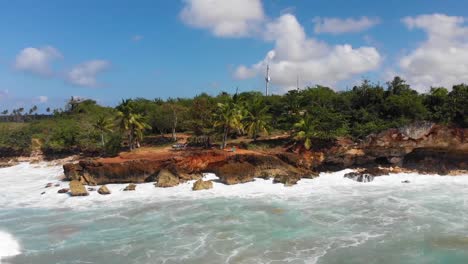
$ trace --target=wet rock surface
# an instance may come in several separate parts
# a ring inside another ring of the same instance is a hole
[[[85,196],[89,195],[84,185],[80,182],[76,180],[72,180],[69,185],[70,185],[70,195],[73,196]]]
[[[211,181],[203,181],[202,179],[198,179],[193,185],[192,190],[195,191],[211,189],[213,188],[213,182]]]
[[[102,186],[98,189],[98,193],[102,195],[107,195],[111,194],[111,192],[108,188],[108,187],[104,185]]]
[[[136,185],[134,184],[130,184],[124,188],[123,191],[135,191],[136,189]]]
[[[346,173],[343,178],[347,178],[355,181],[364,183],[371,182],[374,180],[374,176],[371,175],[366,173],[356,172],[349,172],[351,173]]]

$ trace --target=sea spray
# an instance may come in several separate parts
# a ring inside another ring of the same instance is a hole
[[[21,253],[21,248],[19,243],[14,237],[14,236],[6,232],[2,231],[0,231],[0,264],[2,263],[2,259],[18,255]]]

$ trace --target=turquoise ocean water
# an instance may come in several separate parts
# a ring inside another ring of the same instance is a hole
[[[376,178],[374,182],[363,184],[342,178],[345,172],[322,174],[319,179],[301,181],[296,187],[286,187],[263,180],[236,186],[225,186],[216,182],[213,190],[192,192],[190,183],[167,189],[158,189],[150,184],[139,185],[134,193],[122,192],[123,185],[111,185],[112,194],[105,197],[94,192],[88,197],[73,198],[55,192],[68,184],[61,183],[62,187],[43,188],[47,182],[59,183],[62,169],[58,166],[22,164],[11,168],[0,169],[0,180],[4,189],[0,192],[0,263],[7,263],[191,263],[444,263],[468,263],[468,176],[446,177],[410,174],[400,174]],[[411,180],[410,184],[402,184],[402,180]]]

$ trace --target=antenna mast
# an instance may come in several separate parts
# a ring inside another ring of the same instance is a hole
[[[266,74],[265,79],[266,84],[265,85],[265,96],[268,96],[269,92],[269,83],[271,79],[269,73],[269,64],[267,64]]]

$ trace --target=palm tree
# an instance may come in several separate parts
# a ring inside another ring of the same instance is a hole
[[[135,113],[133,105],[132,100],[128,99],[126,100],[122,100],[122,102],[117,108],[118,111],[117,115],[118,115],[117,119],[119,124],[120,129],[126,133],[128,137],[130,150],[140,146],[140,141],[143,137],[143,131],[146,129],[151,129],[151,126],[146,123],[142,115]]]
[[[237,100],[230,98],[229,102],[223,103],[217,103],[217,113],[215,113],[215,119],[214,126],[217,127],[222,128],[223,134],[221,149],[225,149],[226,145],[227,138],[231,130],[231,129],[235,129],[242,130],[243,109],[241,107],[237,102]]]
[[[101,143],[104,148],[105,145],[105,133],[109,133],[112,132],[113,123],[112,122],[110,119],[105,117],[106,116],[99,116],[93,125],[93,126],[96,130],[100,132],[101,136]]]
[[[295,135],[295,140],[303,142],[305,148],[308,150],[311,148],[312,144],[312,140],[316,135],[315,128],[314,130],[315,125],[313,120],[311,116],[307,114],[305,116],[300,119],[300,121],[293,125],[296,130]]]
[[[264,104],[263,100],[256,98],[246,106],[247,110],[245,120],[248,135],[251,136],[254,141],[256,141],[259,134],[264,133],[268,134],[269,133],[271,117],[268,113],[269,107]]]

